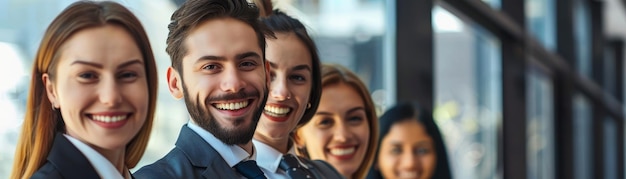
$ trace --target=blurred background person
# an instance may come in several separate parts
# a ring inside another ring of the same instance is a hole
[[[441,134],[430,113],[422,109],[415,103],[402,103],[391,108],[380,117],[379,122],[380,126],[379,141],[379,146],[376,159],[370,172],[367,179],[396,178],[411,178],[426,179],[431,178],[444,179],[451,178],[451,174],[447,154]]]
[[[329,164],[321,160],[312,161],[305,158],[296,157],[293,141],[290,134],[295,130],[296,126],[301,126],[310,120],[314,115],[319,103],[321,92],[321,76],[320,71],[321,65],[315,44],[309,36],[305,27],[299,20],[293,18],[278,10],[272,12],[272,3],[268,0],[264,1],[258,0],[254,2],[261,8],[261,14],[266,16],[261,18],[262,22],[274,33],[276,38],[267,38],[266,58],[270,65],[270,74],[271,80],[267,102],[255,133],[253,142],[257,151],[257,163],[264,171],[268,178],[301,178],[306,176],[299,175],[290,169],[302,170],[302,174],[317,178],[341,178],[340,174]]]
[[[312,120],[296,130],[295,138],[299,154],[314,160],[325,160],[338,170],[344,177],[360,179],[365,177],[372,163],[376,149],[378,131],[377,118],[374,105],[367,89],[361,80],[353,73],[347,69],[339,65],[324,64],[322,67],[322,93],[319,106]]]
[[[34,62],[25,118],[16,151],[13,170],[10,178],[131,178],[129,169],[135,167],[143,154],[149,139],[156,105],[157,87],[156,65],[148,38],[140,22],[128,9],[114,2],[100,2],[80,1],[69,6],[54,19],[45,33]]]

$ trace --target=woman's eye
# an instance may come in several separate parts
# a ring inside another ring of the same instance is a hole
[[[322,120],[318,123],[321,125],[328,125],[332,124],[332,120],[328,119],[323,119],[325,120]]]
[[[430,150],[424,147],[420,147],[415,150],[415,154],[420,155],[428,154],[430,151]]]
[[[399,147],[395,147],[391,149],[390,153],[396,155],[401,154],[402,153],[402,149]]]
[[[129,73],[124,73],[119,76],[122,78],[126,78],[135,77],[138,75],[136,73],[128,72]]]
[[[349,117],[348,119],[348,123],[352,124],[353,125],[357,125],[361,124],[364,120],[364,118],[360,116],[352,116],[354,117]]]
[[[137,78],[138,76],[138,74],[134,72],[126,72],[119,74],[118,77],[119,78],[123,80],[133,80]]]
[[[272,71],[270,73],[270,80],[273,81],[274,81],[276,77],[276,73]]]
[[[79,76],[80,78],[88,80],[95,79],[97,78],[96,74],[95,74],[91,72],[86,72],[88,73],[83,73],[79,74]]]
[[[334,122],[334,120],[329,118],[324,118],[326,119],[322,119],[317,122],[317,126],[322,129],[326,129],[332,127]]]
[[[297,81],[301,81],[299,82],[304,81],[306,80],[303,76],[299,75],[293,75],[289,77],[291,78],[290,79]]]

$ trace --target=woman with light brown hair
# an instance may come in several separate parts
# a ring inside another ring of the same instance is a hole
[[[16,151],[14,164],[11,178],[130,178],[129,169],[135,167],[145,150],[151,131],[156,104],[157,88],[157,75],[155,60],[146,34],[138,19],[126,8],[114,2],[100,2],[80,1],[70,5],[57,16],[48,27],[39,48],[34,62],[25,118]]]
[[[320,101],[316,113],[310,121],[296,130],[295,139],[299,154],[314,160],[324,160],[329,163],[346,178],[355,179],[365,178],[375,156],[378,133],[378,128],[377,117],[374,104],[366,87],[362,81],[351,71],[339,65],[323,64],[321,73],[322,77],[322,92]]]

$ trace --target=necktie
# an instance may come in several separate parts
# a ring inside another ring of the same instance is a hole
[[[293,154],[288,154],[284,155],[278,167],[285,171],[290,178],[295,179],[301,179],[314,178],[314,177],[304,166],[303,167]]]
[[[248,161],[243,161],[234,166],[237,171],[245,177],[249,179],[266,179],[265,175],[257,165],[255,161],[253,160],[246,160]]]

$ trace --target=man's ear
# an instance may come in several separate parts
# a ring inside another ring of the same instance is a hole
[[[56,91],[48,73],[45,73],[41,75],[42,80],[43,84],[44,84],[46,93],[49,100],[53,108],[60,108],[60,103],[59,105],[58,98],[56,92]]]
[[[177,99],[181,99],[183,96],[183,92],[182,79],[180,75],[174,68],[170,66],[167,70],[167,82],[169,90],[173,97]]]

